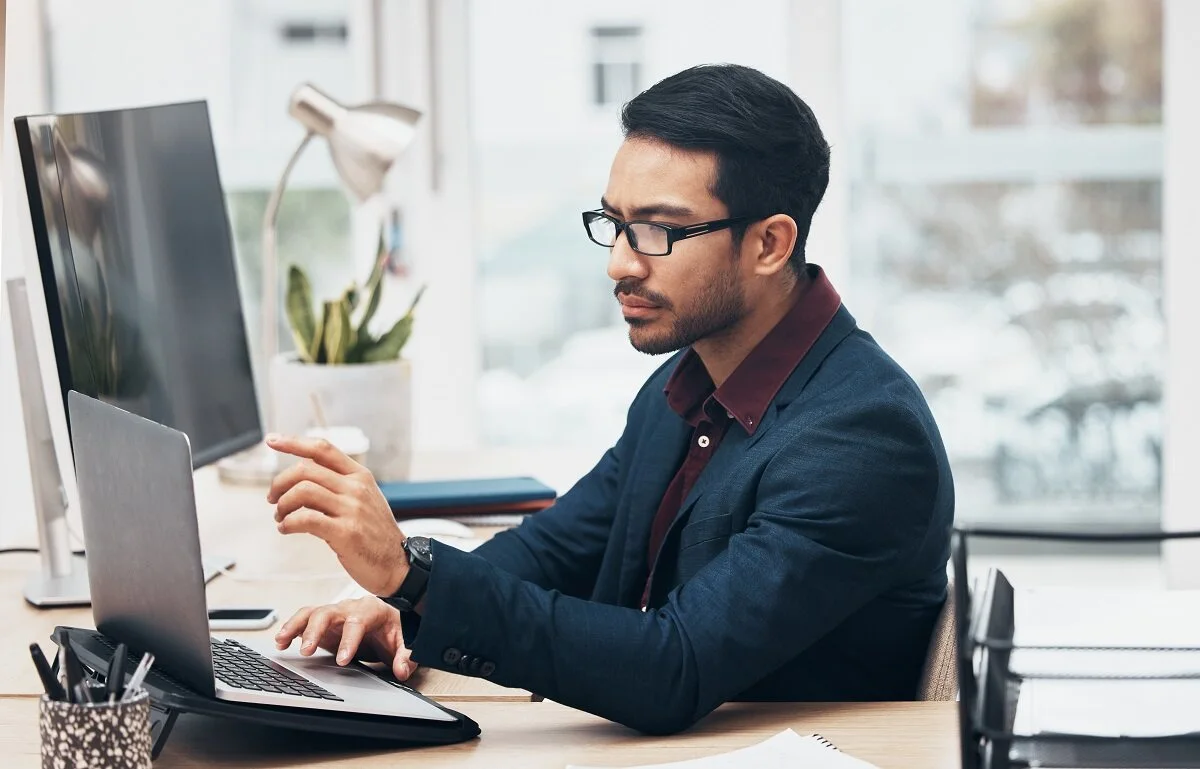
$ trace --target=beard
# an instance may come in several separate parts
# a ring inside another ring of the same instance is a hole
[[[659,331],[654,328],[663,320],[625,319],[630,327],[629,336],[632,347],[646,355],[657,355],[675,352],[700,340],[721,334],[739,323],[746,315],[745,300],[736,279],[736,266],[728,273],[708,282],[704,290],[695,300],[694,309],[681,313],[674,311],[674,305],[660,295],[637,290],[634,286],[618,284],[617,290],[646,298],[660,304],[665,310],[675,312],[675,318],[669,328]]]

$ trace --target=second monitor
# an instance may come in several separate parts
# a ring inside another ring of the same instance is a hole
[[[197,466],[205,465],[261,441],[262,431],[239,290],[230,224],[218,170],[207,106],[203,101],[99,112],[32,116],[15,122],[62,397],[72,388],[188,434]]]

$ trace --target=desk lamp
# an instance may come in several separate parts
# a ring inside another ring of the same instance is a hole
[[[291,96],[288,113],[308,130],[285,167],[282,176],[268,199],[264,216],[262,240],[262,331],[260,365],[264,409],[268,433],[275,423],[273,398],[269,364],[278,351],[277,219],[282,197],[290,175],[298,159],[315,136],[326,138],[334,165],[342,182],[358,202],[365,202],[380,192],[387,174],[396,160],[412,141],[421,113],[407,106],[385,102],[371,102],[351,107],[344,106],[308,82],[298,87]],[[231,457],[218,465],[222,479],[267,484],[280,468],[277,455],[262,443],[247,452]]]

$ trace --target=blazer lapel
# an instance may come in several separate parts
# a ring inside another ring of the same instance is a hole
[[[738,460],[778,422],[779,412],[797,397],[825,359],[837,345],[853,332],[857,326],[853,317],[844,306],[839,308],[833,319],[781,388],[765,414],[761,423],[752,435],[747,435],[738,423],[731,424],[718,449],[700,475],[672,523],[671,530],[684,519],[701,496],[716,483],[723,481],[734,468]]]
[[[856,321],[846,308],[842,305],[810,350],[787,379],[765,414],[759,427],[747,442],[744,448],[748,449],[760,440],[778,421],[779,413],[798,397],[817,370],[832,351],[857,328]]]

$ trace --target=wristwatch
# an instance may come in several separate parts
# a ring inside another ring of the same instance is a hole
[[[394,594],[382,598],[386,602],[402,612],[411,612],[419,604],[425,593],[433,564],[430,541],[427,537],[414,536],[406,538],[403,547],[409,562],[409,570],[403,582]]]

